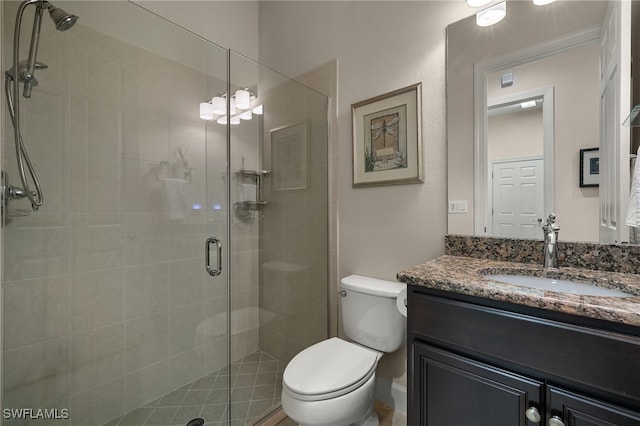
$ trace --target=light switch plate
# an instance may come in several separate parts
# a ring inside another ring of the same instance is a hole
[[[449,200],[448,205],[448,212],[451,214],[463,214],[468,213],[468,204],[467,200]]]

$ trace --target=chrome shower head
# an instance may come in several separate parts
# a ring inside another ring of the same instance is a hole
[[[75,24],[79,17],[68,13],[62,9],[54,6],[50,3],[45,1],[44,4],[49,12],[51,18],[55,24],[57,31],[65,31],[71,28]]]

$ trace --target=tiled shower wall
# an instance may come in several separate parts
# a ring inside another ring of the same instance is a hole
[[[69,408],[71,425],[98,425],[225,365],[227,349],[226,337],[227,270],[220,278],[209,278],[203,267],[204,240],[210,235],[226,236],[224,176],[226,135],[224,127],[208,126],[198,118],[197,103],[225,90],[225,82],[78,24],[69,32],[59,33],[43,23],[39,59],[50,67],[37,73],[40,83],[29,100],[22,99],[23,136],[45,192],[45,204],[37,214],[29,211],[26,201],[14,202],[5,223],[4,292],[4,408]],[[244,242],[239,249],[252,254],[236,267],[245,280],[232,298],[249,308],[257,303],[257,225],[234,223],[235,234]],[[233,319],[239,326],[233,340],[234,356],[238,358],[257,348],[256,315],[247,309]],[[174,188],[159,163],[168,160],[182,177],[179,149],[185,154],[192,181],[183,185],[187,207],[176,210],[169,207]],[[9,127],[5,131],[5,165],[13,184],[18,184],[12,133]],[[3,43],[8,55],[16,4],[6,2]],[[219,56],[224,71],[226,55],[212,48],[211,58]],[[22,53],[28,51],[28,36],[23,37]]]
[[[324,96],[292,81],[268,91],[266,96],[272,108],[277,108],[278,115],[265,116],[263,155],[265,167],[274,171],[265,190],[265,198],[269,203],[260,231],[260,348],[285,364],[304,348],[327,338],[328,330],[328,206],[328,152],[327,102]]]

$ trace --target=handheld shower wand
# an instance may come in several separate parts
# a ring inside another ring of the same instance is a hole
[[[30,160],[21,135],[19,99],[19,83],[24,82],[23,94],[24,98],[30,98],[32,89],[37,86],[38,82],[35,78],[35,70],[48,68],[45,64],[36,61],[43,13],[46,8],[58,31],[65,31],[74,25],[79,17],[67,13],[63,10],[55,7],[46,0],[25,0],[19,5],[16,15],[13,44],[13,67],[5,73],[5,93],[13,127],[19,176],[23,187],[19,188],[3,183],[1,190],[3,211],[5,211],[9,201],[22,198],[28,198],[34,211],[43,205],[43,194],[33,166]],[[19,61],[19,53],[21,24],[25,8],[32,4],[36,6],[35,11],[28,60],[24,61]],[[25,164],[36,190],[32,191],[25,172]]]
[[[31,39],[28,58],[25,68],[21,73],[20,80],[24,81],[23,94],[24,98],[30,98],[32,87],[37,85],[37,81],[34,74],[35,70],[36,59],[39,42],[43,11],[43,7],[41,4],[37,4],[33,23]]]
[[[20,67],[19,80],[24,83],[23,94],[24,98],[30,98],[32,88],[38,84],[34,74],[35,69],[45,69],[46,65],[37,63],[36,60],[39,43],[43,12],[46,7],[58,31],[65,31],[71,28],[76,22],[78,17],[70,14],[46,1],[37,1],[35,5],[36,7],[33,24],[29,53],[26,65]]]

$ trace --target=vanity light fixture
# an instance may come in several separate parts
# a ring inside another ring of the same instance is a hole
[[[257,103],[257,96],[247,88],[238,90],[229,98],[230,112],[230,124],[235,125],[240,124],[240,120],[251,120],[254,115],[263,115],[263,105]],[[200,103],[199,108],[199,115],[201,119],[209,121],[215,120],[218,124],[225,125],[228,123],[227,115],[226,111],[227,107],[227,93],[214,97],[210,101]]]
[[[480,11],[476,15],[476,24],[481,27],[486,27],[491,26],[501,21],[506,15],[506,0]],[[489,4],[494,0],[466,0],[468,6],[473,7],[481,7]],[[557,0],[533,0],[533,3],[538,6],[549,5]]]
[[[520,105],[522,109],[526,109],[531,108],[536,106],[536,101],[534,100],[529,100],[531,101],[527,101],[520,103]]]
[[[502,2],[494,5],[477,13],[476,14],[476,24],[481,27],[487,27],[495,24],[501,21],[506,15],[506,1]]]
[[[466,0],[468,6],[473,7],[481,7],[490,3],[494,0]]]

